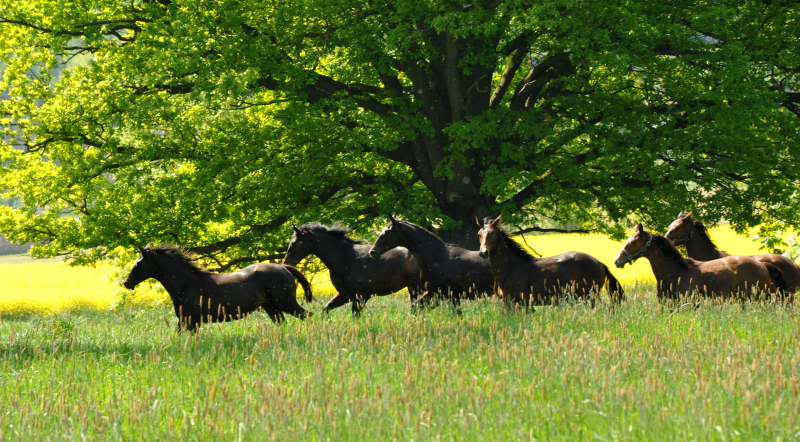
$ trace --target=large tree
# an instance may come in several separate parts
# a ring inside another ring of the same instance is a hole
[[[708,220],[728,219],[738,228],[787,217],[797,206],[798,113],[798,8],[786,1],[698,0],[583,1],[579,0],[377,1],[324,0],[284,1],[131,0],[31,0],[0,5],[0,53],[5,67],[0,87],[10,98],[0,102],[7,144],[2,153],[2,187],[24,204],[0,212],[0,231],[15,241],[41,241],[34,251],[41,255],[66,254],[80,262],[93,262],[153,240],[181,243],[224,268],[274,257],[288,238],[291,222],[340,221],[368,232],[393,211],[410,220],[439,227],[445,239],[475,248],[475,217],[502,213],[518,226],[538,226],[543,220],[614,233],[631,217],[661,225],[682,208],[700,208]]]

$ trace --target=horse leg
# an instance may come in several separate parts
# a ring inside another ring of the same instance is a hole
[[[580,297],[588,300],[592,309],[595,309],[596,307],[597,292],[594,287],[587,287],[584,279],[584,284],[578,283],[578,289],[580,292]]]
[[[371,296],[370,294],[364,295],[356,294],[351,302],[351,307],[353,316],[360,317],[362,309],[367,301]]]
[[[326,313],[333,309],[337,308],[351,301],[350,297],[339,292],[325,304],[324,309]]]
[[[461,304],[462,293],[452,293],[451,291],[451,302],[454,313],[458,316],[462,315]]]
[[[274,323],[278,324],[283,322],[285,318],[282,312],[274,307],[265,305],[260,306],[265,311],[272,321]]]
[[[417,310],[427,306],[431,301],[432,297],[429,292],[425,292],[412,303],[411,306],[412,311],[417,311]]]
[[[294,293],[287,293],[285,298],[283,304],[280,309],[281,311],[281,317],[283,320],[283,316],[282,312],[285,312],[294,316],[301,320],[311,316],[311,312],[307,311],[301,306],[300,306]]]

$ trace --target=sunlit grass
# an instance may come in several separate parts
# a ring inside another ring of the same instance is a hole
[[[411,315],[407,299],[389,296],[371,300],[361,319],[353,319],[345,309],[276,327],[262,313],[235,323],[204,326],[198,335],[176,333],[173,313],[167,305],[101,312],[92,310],[0,321],[0,355],[4,369],[0,381],[0,440],[401,440],[656,440],[796,440],[800,435],[800,354],[797,346],[800,324],[793,310],[773,305],[709,305],[677,311],[661,307],[650,293],[633,290],[627,302],[615,309],[602,302],[595,310],[583,305],[538,308],[535,314],[507,312],[498,299],[465,302],[460,318],[446,307]]]

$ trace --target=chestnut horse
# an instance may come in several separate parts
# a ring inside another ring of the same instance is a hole
[[[353,239],[347,236],[351,229],[337,225],[330,228],[318,223],[309,223],[298,227],[293,225],[294,233],[283,261],[284,264],[294,266],[308,255],[316,255],[323,262],[330,272],[331,282],[338,292],[324,307],[328,311],[350,302],[353,314],[358,315],[364,305],[370,297],[390,294],[408,287],[412,303],[421,292],[420,267],[409,251],[404,248],[395,248],[385,253],[378,259],[372,259],[369,255],[370,246],[361,240]]]
[[[624,301],[624,293],[619,283],[606,266],[595,258],[587,254],[579,252],[567,252],[559,255],[543,258],[534,257],[499,227],[503,224],[502,215],[495,219],[485,218],[482,224],[478,218],[478,225],[482,227],[478,234],[480,238],[480,256],[484,259],[488,258],[496,283],[498,295],[508,304],[515,303],[527,306],[531,301],[535,306],[554,302],[568,294],[575,294],[579,299],[590,300],[594,306],[594,299],[607,281],[610,298],[616,302]]]
[[[191,256],[178,246],[162,244],[154,247],[139,248],[140,254],[124,283],[126,289],[132,289],[146,279],[153,278],[162,284],[172,299],[176,315],[179,319],[178,330],[184,327],[193,331],[203,323],[224,322],[240,319],[259,308],[263,308],[274,322],[283,322],[285,312],[302,319],[309,315],[297,302],[295,277],[304,288],[307,302],[312,298],[311,287],[301,272],[291,266],[261,263],[227,274],[218,274],[206,271],[195,264]]]
[[[692,212],[685,214],[681,212],[678,217],[669,227],[667,232],[664,236],[672,240],[675,245],[685,245],[688,257],[700,261],[708,261],[730,256],[727,252],[719,250],[711,238],[702,222],[691,218]],[[780,270],[785,280],[789,292],[793,294],[800,290],[800,268],[794,261],[779,254],[760,254],[751,256],[763,264],[772,264]]]
[[[376,259],[382,254],[397,247],[405,247],[412,253],[420,266],[425,284],[426,291],[413,305],[420,306],[428,304],[437,294],[449,299],[457,309],[462,298],[471,299],[479,296],[490,295],[494,290],[494,278],[488,262],[480,257],[477,251],[470,251],[456,245],[445,243],[434,234],[415,224],[397,219],[391,214],[390,220],[370,249],[369,255]]]
[[[634,231],[615,259],[615,264],[619,269],[643,256],[649,261],[657,282],[657,292],[660,299],[669,299],[674,300],[680,297],[691,296],[697,293],[706,297],[735,297],[739,300],[766,292],[772,280],[778,287],[785,289],[785,282],[780,275],[780,271],[773,266],[771,271],[761,263],[751,257],[743,256],[731,256],[711,261],[697,261],[683,257],[672,242],[663,236],[653,234],[644,230],[641,224],[637,224]]]

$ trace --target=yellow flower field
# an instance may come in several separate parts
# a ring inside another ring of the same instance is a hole
[[[81,308],[106,309],[111,307],[117,299],[118,292],[124,289],[115,285],[107,277],[112,270],[110,266],[95,268],[71,267],[56,260],[32,261],[28,257],[0,257],[0,281],[4,281],[0,289],[0,315],[29,313],[50,314]],[[593,255],[608,266],[625,287],[630,287],[634,284],[654,286],[655,282],[649,264],[645,258],[622,269],[616,269],[612,262],[623,244],[600,234],[551,234],[551,235],[526,236],[527,244],[543,256],[549,256],[569,251],[580,251]],[[722,249],[730,253],[747,255],[759,253],[759,243],[751,241],[752,235],[746,236],[736,235],[727,225],[710,229],[712,237]],[[314,292],[322,298],[332,295],[335,291],[326,275],[321,274],[311,279]],[[166,299],[166,294],[147,289],[147,284],[142,284],[136,293],[135,303],[147,303]]]

